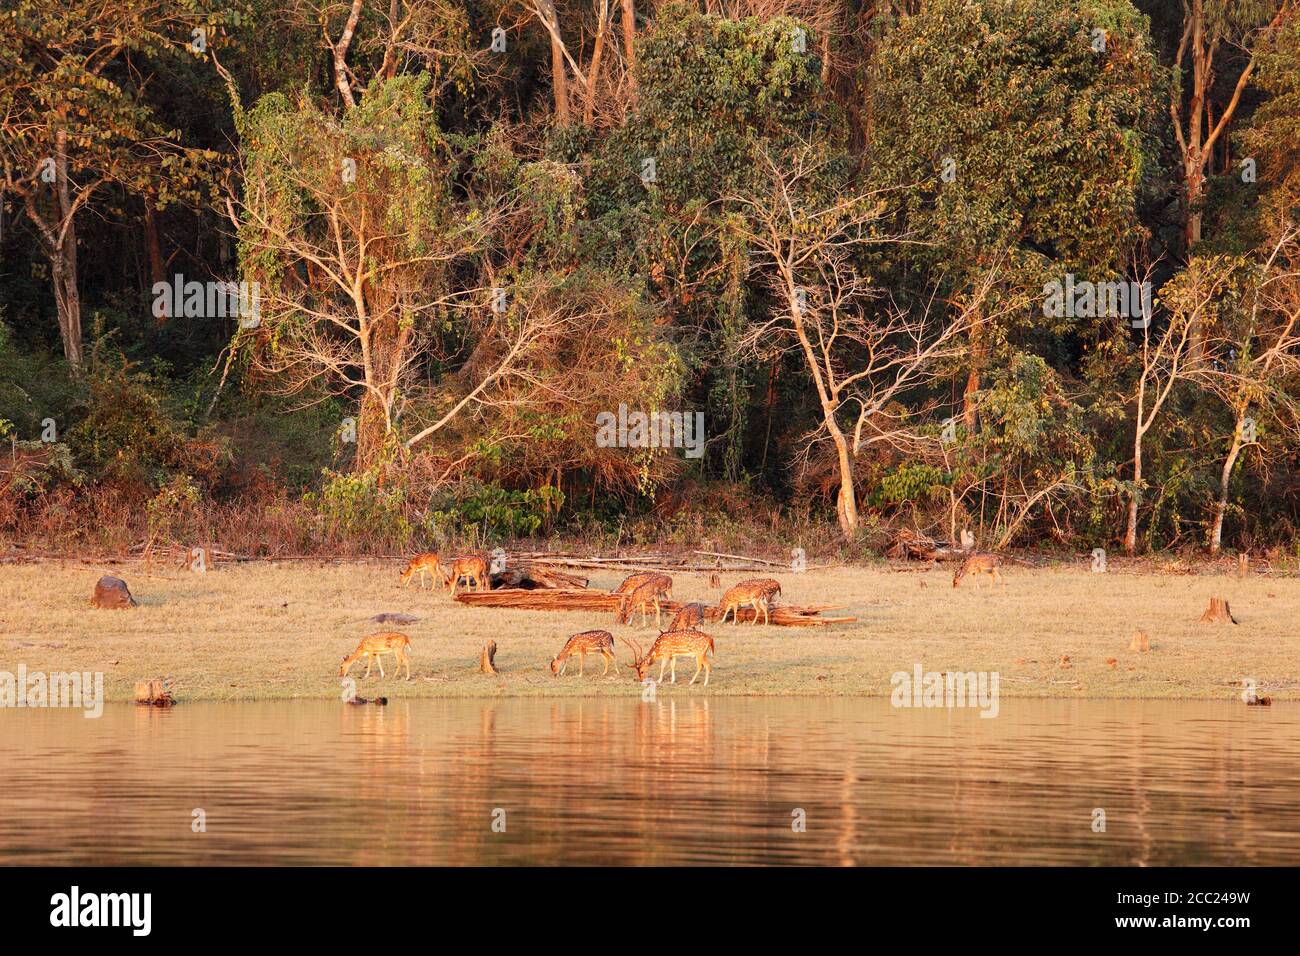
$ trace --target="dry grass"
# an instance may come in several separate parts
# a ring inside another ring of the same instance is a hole
[[[1236,698],[1244,677],[1278,699],[1300,699],[1300,580],[1257,575],[1243,581],[1210,569],[1194,575],[1088,573],[1086,568],[1007,569],[1007,585],[951,588],[950,568],[901,574],[879,565],[781,576],[787,603],[847,603],[860,622],[820,630],[716,625],[717,661],[709,688],[676,686],[660,693],[779,695],[889,694],[891,674],[921,664],[924,670],[998,671],[1007,696]],[[399,564],[265,564],[226,566],[201,574],[120,569],[142,606],[132,611],[93,611],[87,601],[99,573],[76,563],[0,567],[0,670],[103,671],[110,700],[129,699],[134,680],[168,674],[179,699],[325,698],[340,695],[337,662],[367,633],[398,628],[413,638],[413,681],[373,678],[358,683],[361,696],[595,695],[639,692],[628,669],[602,680],[596,659],[589,659],[586,677],[552,678],[546,664],[571,633],[599,627],[649,643],[653,631],[614,626],[610,615],[466,608],[441,593],[398,588]],[[716,603],[721,592],[709,588],[705,574],[677,575],[673,597]],[[1200,625],[1196,620],[1212,595],[1227,597],[1239,626]],[[476,673],[481,645],[495,638],[499,678]],[[375,625],[365,619],[383,610],[416,614],[422,620],[409,626]],[[1129,652],[1130,635],[1139,627],[1151,635],[1150,653]],[[612,587],[620,578],[598,576],[592,586]]]

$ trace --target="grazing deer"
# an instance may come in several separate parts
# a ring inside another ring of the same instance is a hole
[[[451,594],[454,598],[459,583],[462,578],[467,581],[467,588],[477,591],[482,589],[482,585],[486,584],[488,591],[492,587],[488,571],[488,564],[484,558],[477,556],[457,558],[453,564],[450,574],[451,586]]]
[[[970,576],[973,580],[978,581],[978,576],[982,574],[988,574],[994,583],[1005,583],[998,569],[1001,561],[998,555],[983,553],[976,553],[967,558],[953,576],[953,587],[956,588],[964,577]]]
[[[413,576],[418,573],[420,586],[423,590],[426,573],[432,575],[435,589],[439,589],[446,581],[439,557],[436,553],[427,552],[414,555],[400,576],[400,583],[404,588]]]
[[[732,614],[734,623],[739,624],[738,613],[739,608],[748,605],[754,607],[755,615],[753,623],[757,625],[760,611],[766,624],[770,623],[769,608],[771,597],[780,590],[779,584],[771,579],[755,579],[737,584],[725,592],[718,607],[722,610],[721,624],[725,622],[728,613]]]
[[[406,680],[410,680],[409,650],[411,642],[408,636],[399,632],[380,632],[363,638],[353,653],[342,658],[338,676],[344,677],[355,663],[363,657],[367,660],[367,668],[363,679],[369,677],[372,663],[378,663],[382,678],[386,676],[382,663],[381,654],[393,653],[397,661],[395,675],[400,676],[402,664],[406,665]]]
[[[690,603],[682,606],[673,618],[668,627],[668,631],[688,630],[704,623],[704,605],[699,603]]]
[[[613,593],[618,594],[630,594],[643,584],[652,579],[659,577],[668,577],[658,572],[638,572],[627,576]]]
[[[579,657],[580,664],[579,677],[582,677],[585,665],[585,656],[589,653],[599,654],[604,660],[604,669],[601,676],[606,676],[611,662],[616,663],[613,638],[609,632],[601,630],[592,630],[576,634],[569,638],[559,653],[550,663],[550,671],[557,676],[562,676],[567,666],[567,659],[576,653]]]
[[[645,626],[649,608],[653,606],[656,617],[656,628],[661,624],[661,600],[671,597],[672,580],[668,575],[656,574],[640,584],[632,593],[623,595],[616,619],[618,624],[628,624],[634,611],[640,610],[642,618],[642,626]]]
[[[647,652],[643,654],[639,644],[623,639],[634,655],[633,663],[629,665],[637,674],[639,680],[645,681],[653,663],[658,660],[661,666],[657,682],[661,684],[665,667],[671,670],[671,682],[675,684],[675,660],[679,657],[693,657],[698,667],[690,682],[693,685],[702,668],[705,673],[704,687],[708,684],[711,673],[711,665],[706,655],[712,653],[716,660],[713,637],[697,630],[662,632]]]

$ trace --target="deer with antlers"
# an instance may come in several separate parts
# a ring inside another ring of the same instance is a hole
[[[650,607],[654,608],[656,627],[661,624],[661,601],[671,597],[672,579],[668,575],[656,573],[641,583],[631,592],[623,595],[616,620],[620,624],[628,624],[634,611],[641,610],[642,626],[645,626]]]
[[[660,664],[660,671],[656,682],[661,684],[665,668],[670,669],[670,682],[675,683],[675,660],[679,657],[693,657],[698,667],[689,684],[693,685],[701,670],[705,673],[704,687],[708,685],[711,672],[711,664],[706,655],[712,654],[716,658],[713,637],[696,630],[662,632],[647,652],[643,652],[639,644],[625,638],[621,638],[633,654],[633,663],[629,665],[637,674],[639,680],[645,681],[652,665],[657,660]]]
[[[567,659],[575,654],[579,657],[580,664],[579,677],[582,677],[585,664],[585,656],[589,653],[599,654],[604,660],[604,669],[601,676],[606,676],[611,662],[616,662],[613,638],[608,631],[592,630],[579,633],[570,637],[559,653],[550,663],[550,671],[557,676],[562,676],[567,666]]]

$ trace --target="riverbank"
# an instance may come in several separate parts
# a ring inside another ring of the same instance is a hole
[[[894,672],[997,671],[1002,697],[1239,699],[1246,677],[1276,700],[1300,700],[1300,579],[1259,574],[1241,579],[1212,566],[1197,574],[1089,573],[1085,565],[1042,568],[1008,565],[1002,587],[967,582],[953,590],[950,566],[899,571],[884,564],[779,575],[786,604],[842,604],[858,622],[815,629],[714,625],[717,660],[709,687],[685,687],[694,666],[681,661],[678,685],[658,692],[677,695],[889,695]],[[166,674],[179,701],[338,698],[338,663],[366,633],[399,629],[412,638],[412,681],[383,678],[353,668],[362,697],[590,696],[640,693],[627,666],[602,679],[597,659],[589,658],[585,676],[552,677],[546,664],[572,633],[597,627],[650,645],[653,628],[618,627],[608,614],[472,608],[453,602],[444,592],[398,587],[399,563],[222,565],[203,574],[130,565],[102,569],[126,579],[141,606],[129,611],[95,610],[88,603],[99,569],[72,561],[0,567],[0,671],[103,671],[108,700],[129,700],[136,680]],[[675,575],[674,598],[717,603],[720,591],[709,586],[707,573]],[[1238,625],[1204,625],[1197,620],[1213,595],[1228,599]],[[477,674],[479,651],[488,639],[497,641],[498,678]],[[366,619],[381,612],[412,614],[421,619],[409,625],[377,625]],[[1135,628],[1150,635],[1149,653],[1128,650]],[[596,573],[591,586],[613,588],[622,575]],[[746,576],[724,575],[724,586]],[[620,663],[629,656],[620,642]]]

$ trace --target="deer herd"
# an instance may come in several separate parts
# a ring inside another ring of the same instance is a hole
[[[691,658],[695,663],[692,685],[703,671],[705,687],[709,682],[715,650],[713,637],[697,628],[705,623],[705,604],[689,603],[682,606],[646,651],[638,641],[620,638],[633,656],[628,666],[641,682],[647,680],[655,663],[659,664],[658,682],[667,670],[671,682],[675,683],[677,658]],[[462,581],[467,589],[477,591],[491,588],[488,562],[481,556],[459,557],[447,565],[434,553],[415,554],[398,578],[403,588],[416,579],[423,590],[426,579],[431,579],[434,590],[449,587],[453,598]],[[629,576],[612,592],[620,597],[615,623],[627,626],[638,613],[643,627],[653,615],[656,628],[662,626],[666,602],[671,600],[673,580],[662,572],[638,572]],[[726,590],[717,607],[724,624],[729,615],[738,626],[742,607],[754,609],[753,625],[770,623],[770,611],[774,598],[781,593],[781,584],[773,578],[745,580]],[[386,632],[369,635],[340,663],[339,676],[345,677],[354,664],[366,661],[365,677],[369,677],[372,664],[378,664],[381,677],[386,676],[381,655],[393,654],[399,678],[403,665],[410,680],[410,638],[399,632]],[[604,665],[600,676],[607,676],[611,664],[617,665],[614,636],[606,630],[589,630],[572,635],[548,665],[553,676],[563,676],[571,658],[578,657],[578,676],[583,676],[586,656],[596,655]]]
[[[634,640],[620,638],[633,656],[629,666],[643,682],[656,662],[660,663],[657,682],[661,682],[666,669],[675,684],[675,665],[677,658],[694,658],[696,669],[691,684],[704,672],[704,686],[708,684],[716,652],[713,637],[697,628],[705,623],[706,607],[698,602],[682,605],[646,651]],[[459,557],[446,566],[436,553],[415,554],[398,579],[403,588],[416,578],[423,589],[426,576],[431,577],[434,589],[448,586],[453,597],[463,581],[467,589],[477,591],[492,588],[488,562],[481,556]],[[656,628],[661,627],[665,602],[671,600],[673,579],[665,573],[649,571],[631,574],[612,592],[620,597],[615,620],[618,625],[628,625],[637,613],[644,628],[652,613]],[[716,609],[723,624],[729,616],[739,626],[741,608],[753,608],[753,624],[770,624],[770,611],[775,597],[781,594],[781,584],[773,578],[757,578],[741,582],[725,590]],[[548,665],[553,676],[564,676],[570,658],[578,656],[578,677],[583,676],[586,655],[599,655],[604,666],[600,676],[607,676],[611,663],[617,667],[614,636],[607,630],[589,630],[572,635]],[[393,654],[399,676],[404,665],[410,680],[410,638],[398,632],[382,632],[365,637],[353,653],[342,659],[338,676],[345,677],[352,666],[364,658],[366,664],[365,677],[369,677],[372,664],[378,663],[381,676],[386,676],[381,655]],[[953,588],[969,577],[975,583],[985,574],[995,583],[1005,583],[999,571],[1000,560],[997,555],[977,552],[967,557],[953,576]],[[720,585],[715,572],[710,583]]]

